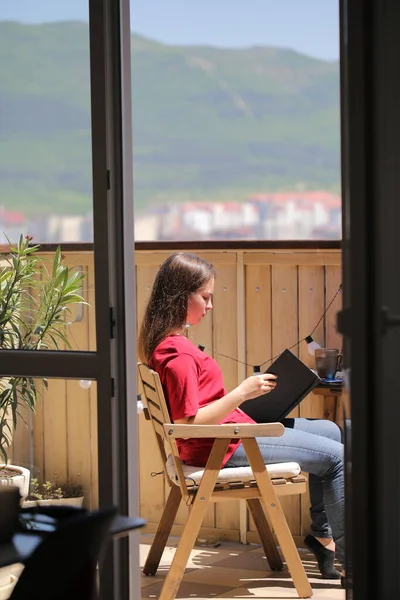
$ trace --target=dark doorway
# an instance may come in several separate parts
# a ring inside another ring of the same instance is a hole
[[[400,80],[397,73],[400,60],[400,3],[395,0],[341,0],[342,147],[343,199],[344,309],[339,316],[339,328],[345,335],[346,369],[351,387],[351,406],[347,416],[348,460],[347,467],[347,524],[348,584],[347,597],[358,600],[399,598],[400,594],[400,537],[400,500],[399,485],[400,437],[397,430],[400,416],[399,344],[400,338],[400,288],[397,263],[399,240],[400,204],[398,200],[400,185],[400,149],[398,141],[400,130]]]

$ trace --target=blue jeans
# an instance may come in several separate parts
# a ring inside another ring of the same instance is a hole
[[[344,498],[344,447],[341,441],[341,429],[334,423],[327,420],[317,420],[301,418],[282,420],[285,430],[281,437],[271,437],[257,438],[260,450],[266,464],[293,461],[298,463],[303,471],[309,473],[309,480],[311,527],[311,531],[314,536],[321,538],[328,538],[333,537],[339,559],[344,567],[344,531],[345,521]],[[241,443],[228,462],[224,467],[234,467],[245,466],[249,464]]]

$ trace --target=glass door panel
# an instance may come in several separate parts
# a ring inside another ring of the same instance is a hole
[[[50,3],[44,0],[33,3],[0,3],[0,157],[1,171],[0,202],[0,243],[16,242],[22,234],[32,237],[32,244],[41,244],[41,257],[50,271],[56,246],[63,244],[64,264],[85,274],[81,292],[89,306],[74,307],[69,320],[73,323],[66,333],[72,349],[80,351],[96,350],[94,290],[94,265],[92,248],[74,244],[93,241],[93,200],[91,136],[89,1],[81,3],[75,14],[67,2]],[[68,345],[61,345],[55,349],[69,350]]]
[[[75,13],[70,9],[68,1],[51,3],[45,0],[37,0],[33,2],[1,3],[0,10],[1,67],[0,74],[0,157],[2,186],[0,190],[0,242],[6,242],[6,236],[15,241],[21,232],[31,235],[38,243],[88,242],[93,240],[92,195],[91,119],[90,98],[89,11],[88,1],[79,3]]]
[[[0,192],[0,242],[16,241],[21,234],[33,237],[32,243],[40,243],[40,255],[50,267],[58,245],[62,243],[62,265],[85,274],[79,291],[86,303],[73,305],[61,342],[40,350],[0,345],[0,379],[49,377],[49,386],[37,403],[35,416],[27,409],[18,420],[8,459],[25,464],[38,481],[71,479],[82,485],[87,507],[117,505],[123,515],[136,503],[136,464],[128,466],[128,456],[134,456],[136,444],[135,420],[129,411],[136,399],[136,384],[131,365],[135,364],[133,255],[132,148],[130,91],[129,38],[122,25],[130,19],[128,1],[90,0],[81,4],[39,1],[1,4],[0,8],[0,157],[2,186]],[[128,539],[109,544],[109,554],[100,571],[102,598],[129,598],[128,576],[135,570],[128,566]],[[19,323],[22,331],[30,318],[31,306],[26,306]],[[32,298],[46,303],[45,293],[32,286]],[[44,282],[47,276],[45,270],[36,272],[36,282]],[[57,293],[62,280],[47,288]],[[78,384],[82,380],[93,381],[90,387]]]
[[[46,500],[51,496],[72,495],[83,496],[84,506],[90,509],[96,509],[99,503],[98,484],[98,462],[97,389],[96,382],[83,380],[57,379],[47,380],[48,390],[41,379],[35,378],[34,382],[37,390],[36,411],[31,411],[26,404],[21,403],[21,409],[9,454],[10,463],[27,468],[30,473],[30,499]],[[50,482],[49,490],[41,485]],[[61,487],[62,493],[56,490]]]

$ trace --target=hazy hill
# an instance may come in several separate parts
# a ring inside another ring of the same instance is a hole
[[[291,51],[264,47],[225,50],[208,47],[170,47],[133,34],[132,39],[132,71],[136,200],[140,207],[167,197],[179,199],[193,197],[242,199],[250,193],[297,186],[339,188],[339,83],[338,64],[313,59]],[[79,22],[30,25],[1,22],[0,30],[0,204],[32,211],[86,212],[91,207],[91,175],[88,25]]]

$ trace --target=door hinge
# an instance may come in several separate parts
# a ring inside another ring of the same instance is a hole
[[[110,307],[110,338],[113,339],[116,337],[116,314],[115,307]]]
[[[396,315],[390,315],[387,307],[382,307],[381,310],[381,326],[382,334],[386,334],[387,333],[387,329],[393,327],[400,327],[400,316]]]
[[[115,379],[113,378],[111,378],[111,397],[114,398],[115,396]]]
[[[107,170],[106,175],[106,180],[107,190],[110,190],[111,188],[111,175],[110,170]]]

